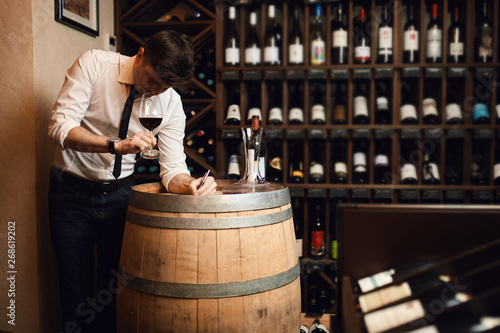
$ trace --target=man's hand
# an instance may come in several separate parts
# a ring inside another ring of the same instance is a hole
[[[206,195],[215,194],[217,185],[213,177],[209,176],[206,180],[202,187],[198,189],[198,188],[202,181],[203,177],[198,178],[196,179],[187,174],[176,174],[170,181],[168,187],[168,191],[171,193],[185,194],[202,195]]]
[[[157,141],[155,136],[149,133],[138,132],[123,140],[120,141],[115,144],[115,150],[118,154],[122,155],[131,154],[135,154],[139,152],[147,149],[150,145],[150,143],[153,147],[156,145]]]

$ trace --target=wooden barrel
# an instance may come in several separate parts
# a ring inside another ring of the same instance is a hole
[[[168,194],[160,183],[150,183],[136,186],[132,189],[121,253],[119,282],[117,290],[117,318],[118,332],[187,332],[299,332],[301,310],[299,269],[289,191],[285,185],[275,185],[276,189],[266,192],[224,195],[219,190],[216,195],[200,196]]]

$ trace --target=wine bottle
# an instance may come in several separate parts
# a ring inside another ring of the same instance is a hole
[[[387,82],[380,80],[378,80],[376,86],[376,96],[375,123],[384,125],[392,123],[392,119],[391,114],[389,107],[389,99],[387,91],[387,84],[391,84]]]
[[[461,103],[459,101],[459,91],[457,88],[458,82],[454,80],[448,80],[447,85],[447,94],[446,101],[445,114],[446,124],[451,125],[458,125],[463,123],[463,119]]]
[[[332,183],[337,184],[346,184],[348,179],[347,158],[347,139],[345,135],[338,134],[334,137],[332,141],[331,153],[332,157],[332,165],[333,165],[331,178]]]
[[[427,27],[427,38],[426,61],[429,63],[440,63],[442,60],[442,30],[441,25],[438,18],[438,5],[433,2],[432,7],[431,19]]]
[[[391,157],[391,146],[392,142],[389,136],[375,140],[375,145],[374,170],[374,183],[379,184],[392,184],[392,174],[390,165]]]
[[[290,160],[289,164],[290,168],[289,173],[289,183],[304,183],[303,160],[303,148],[300,141],[290,142],[289,151]]]
[[[257,116],[261,122],[261,94],[260,81],[255,81],[257,82],[252,82],[248,84],[247,95],[248,105],[248,109],[246,123],[248,125],[252,124],[252,120],[253,116]]]
[[[463,138],[448,137],[445,143],[446,144],[445,151],[445,166],[444,175],[446,185],[462,185],[462,171],[463,151],[464,147],[463,142]]]
[[[326,326],[322,324],[319,320],[320,319],[315,319],[315,320],[309,330],[310,333],[329,333],[329,331],[326,327]]]
[[[300,65],[304,63],[304,42],[302,33],[300,25],[300,8],[298,4],[294,5],[292,20],[291,21],[291,30],[289,35],[288,48],[289,65]]]
[[[417,171],[415,157],[415,152],[417,148],[413,138],[406,138],[401,140],[401,149],[400,172],[400,184],[405,185],[414,185],[418,184]]]
[[[423,124],[439,124],[440,122],[435,95],[436,92],[440,91],[438,83],[439,81],[431,79],[427,79],[425,82],[424,94],[424,98],[422,102],[422,108]]]
[[[292,208],[295,231],[296,243],[297,254],[300,259],[303,255],[303,235],[304,229],[303,225],[304,221],[303,216],[304,218],[304,202],[303,204],[304,199],[301,197],[293,196],[291,199]]]
[[[479,82],[481,80],[477,80],[474,91],[474,98],[473,119],[473,123],[476,125],[487,124],[491,124],[490,114],[488,110],[488,98],[490,94],[489,89],[485,87],[483,83]]]
[[[256,66],[261,64],[261,51],[260,42],[258,37],[256,24],[257,24],[257,12],[250,12],[250,25],[248,29],[248,34],[246,39],[245,48],[245,65]]]
[[[325,58],[325,37],[323,24],[323,20],[322,9],[321,4],[315,4],[313,11],[314,15],[311,21],[310,28],[311,31],[310,46],[311,51],[310,56],[311,57],[310,62],[311,65],[322,65],[326,63]]]
[[[419,31],[416,17],[415,6],[412,0],[407,5],[407,21],[404,26],[403,41],[403,62],[408,63],[419,63]]]
[[[239,84],[232,84],[228,89],[228,97],[226,118],[224,122],[227,125],[240,125],[241,121],[240,104],[240,89]]]
[[[412,98],[414,93],[411,87],[411,82],[402,82],[402,96],[400,112],[401,118],[400,123],[405,125],[410,124],[418,124],[417,111],[415,105]]]
[[[224,45],[225,57],[225,65],[230,66],[238,66],[240,63],[240,58],[239,39],[238,34],[236,28],[236,9],[234,6],[230,6],[228,12],[228,23],[225,32],[225,41]]]
[[[393,37],[392,16],[388,8],[387,4],[384,4],[383,9],[381,13],[381,21],[378,28],[378,63],[393,63]]]
[[[276,21],[275,14],[276,9],[275,5],[271,4],[268,7],[268,18],[266,26],[265,36],[264,55],[264,64],[269,65],[281,65],[282,36],[282,32],[281,25]]]
[[[269,143],[268,147],[269,157],[269,161],[267,173],[267,180],[269,181],[281,183],[283,181],[282,160],[282,144],[281,140],[276,139]]]
[[[348,64],[348,29],[344,23],[343,18],[343,4],[339,3],[336,8],[334,6],[334,12],[336,9],[336,15],[334,21],[333,19],[331,25],[332,37],[332,64]]]
[[[435,148],[434,151],[430,151],[424,154],[423,161],[423,167],[422,180],[423,184],[428,185],[439,185],[440,183],[439,168],[437,162],[437,157],[438,153]]]
[[[324,145],[316,139],[314,143],[313,139],[310,143],[311,158],[310,162],[309,175],[309,183],[325,183],[324,166]]]
[[[355,89],[353,101],[353,124],[367,124],[370,122],[369,115],[368,101],[367,97],[366,88],[366,83],[359,81],[355,83]]]
[[[489,139],[475,138],[472,143],[471,172],[471,183],[474,185],[489,185],[489,177],[488,173],[486,152],[490,150],[485,148],[488,147],[489,149]]]
[[[260,178],[260,160],[261,156],[262,130],[260,124],[259,117],[255,114],[251,119],[251,134],[248,145],[247,152],[247,162],[248,180],[252,182],[257,182]]]
[[[355,138],[353,144],[353,167],[352,180],[354,184],[365,184],[369,183],[369,178],[367,161],[368,157],[369,143],[367,138]]]
[[[269,111],[268,120],[269,124],[274,125],[279,125],[283,124],[282,96],[281,82],[277,81],[269,81],[268,85],[268,89]]]
[[[326,124],[325,101],[325,95],[321,86],[320,83],[316,83],[313,90],[314,91],[313,95],[311,111],[311,124],[321,125],[322,124]]]
[[[449,42],[449,50],[448,63],[463,63],[465,60],[465,48],[464,44],[465,38],[465,31],[460,21],[459,12],[459,6],[455,6],[453,13],[453,20],[449,28],[448,34]]]
[[[240,166],[240,155],[236,154],[232,154],[229,158],[228,167],[228,179],[237,180],[241,179]]]
[[[477,38],[476,45],[476,62],[487,63],[492,62],[493,48],[493,25],[491,21],[488,16],[488,0],[482,0],[482,11],[478,11],[482,14],[478,19],[476,38]]]
[[[365,9],[361,8],[358,15],[354,35],[354,43],[353,41],[354,49],[354,58],[355,62],[359,64],[363,64],[370,63],[371,59],[371,39],[367,32],[366,23],[367,25]]]
[[[325,254],[325,221],[323,212],[323,208],[321,204],[319,199],[311,203],[311,207],[309,211],[309,217],[311,228],[311,244],[310,253],[312,257],[318,258],[322,258]]]
[[[338,81],[335,85],[335,95],[333,103],[332,124],[337,124],[341,125],[347,123],[347,106],[345,100],[345,89],[342,88],[346,86],[346,83],[343,84]]]
[[[303,99],[303,94],[300,83],[295,82],[292,84],[290,84],[289,97],[290,101],[289,102],[290,107],[288,115],[288,123],[291,125],[300,124],[304,124],[304,113],[303,108],[304,104]]]

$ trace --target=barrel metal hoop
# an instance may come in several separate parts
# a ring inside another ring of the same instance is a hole
[[[263,292],[279,288],[292,282],[298,278],[300,274],[300,266],[298,262],[295,266],[285,271],[272,276],[247,281],[213,284],[198,284],[176,283],[157,281],[136,277],[132,277],[121,269],[119,275],[120,281],[126,279],[126,287],[140,292],[167,297],[195,299],[198,298],[202,299],[209,298],[222,298],[242,296]]]
[[[273,191],[238,194],[210,195],[203,196],[185,195],[179,195],[167,193],[156,193],[140,192],[141,187],[133,187],[130,196],[130,205],[136,208],[147,210],[166,212],[193,213],[210,213],[259,210],[279,207],[290,203],[290,196],[288,187],[274,185],[277,189]]]
[[[292,218],[293,212],[290,207],[279,212],[250,216],[237,216],[205,218],[201,217],[164,217],[138,213],[130,210],[127,211],[127,221],[139,225],[158,228],[175,229],[200,229],[204,230],[227,229],[246,228],[270,225],[282,222]]]

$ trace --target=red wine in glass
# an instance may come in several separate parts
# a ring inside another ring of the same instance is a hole
[[[142,95],[139,108],[139,121],[152,135],[152,131],[160,125],[162,121],[162,109],[161,104],[157,95]],[[141,152],[141,157],[148,159],[155,159],[160,157],[161,155],[160,151],[152,148],[150,144],[149,148]]]

